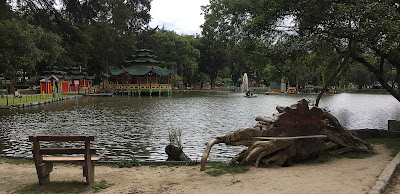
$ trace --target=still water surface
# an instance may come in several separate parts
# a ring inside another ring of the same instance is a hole
[[[186,154],[193,160],[200,160],[203,151],[206,143],[215,137],[244,126],[255,126],[255,116],[270,116],[278,111],[274,110],[277,105],[288,106],[303,98],[314,101],[317,95],[259,95],[255,98],[244,98],[242,93],[226,92],[187,92],[185,93],[176,93],[168,97],[143,97],[115,96],[111,98],[101,97],[87,97],[50,104],[14,110],[0,110],[0,155],[31,156],[31,145],[28,141],[28,135],[42,134],[59,135],[69,135],[86,134],[95,135],[95,145],[105,160],[118,160],[127,156],[133,155],[141,161],[158,161],[165,160],[167,156],[164,151],[165,147],[169,143],[168,130],[173,129],[182,130],[182,143]],[[357,94],[338,94],[334,95],[324,95],[319,106],[329,111],[346,127],[350,129],[368,128],[373,129],[387,129],[387,120],[400,119],[400,103],[389,95]],[[209,159],[218,161],[230,159],[245,147],[227,146],[221,144],[213,146]]]

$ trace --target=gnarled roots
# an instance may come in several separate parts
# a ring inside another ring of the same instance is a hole
[[[243,164],[254,163],[256,167],[261,164],[282,166],[289,165],[293,162],[299,162],[318,157],[322,151],[333,150],[333,153],[338,154],[357,151],[368,151],[373,149],[371,145],[359,138],[355,134],[341,126],[337,119],[329,113],[316,107],[309,108],[307,101],[303,99],[296,104],[286,107],[276,107],[279,113],[275,114],[271,117],[257,117],[256,120],[259,121],[255,127],[245,127],[215,138],[208,143],[204,151],[201,161],[201,170],[205,170],[205,164],[212,146],[219,143],[224,143],[227,145],[243,145],[249,147],[233,158],[231,162],[239,162]],[[262,141],[263,137],[269,137],[267,141]]]

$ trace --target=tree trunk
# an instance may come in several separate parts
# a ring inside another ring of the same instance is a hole
[[[165,151],[167,153],[168,157],[167,161],[191,161],[191,159],[179,148],[175,146],[170,144],[171,145],[166,146]]]
[[[348,57],[344,58],[339,66],[336,70],[327,81],[324,86],[322,90],[321,90],[319,95],[317,96],[315,106],[318,107],[319,103],[320,100],[323,94],[327,89],[332,82],[336,77],[341,70],[347,62],[348,61]]]
[[[206,164],[207,158],[208,158],[211,147],[215,144],[224,142],[224,139],[222,138],[216,138],[214,139],[208,143],[203,153],[201,160],[201,166],[200,170],[203,171],[207,168],[205,166]]]
[[[396,92],[394,88],[390,87],[384,79],[383,74],[365,59],[359,56],[353,55],[351,57],[365,66],[372,72],[383,87],[394,97],[400,102],[400,93]]]

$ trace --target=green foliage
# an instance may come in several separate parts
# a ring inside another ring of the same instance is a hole
[[[218,176],[230,173],[233,174],[243,173],[249,170],[248,168],[236,163],[232,164],[228,164],[221,162],[209,162],[211,163],[207,163],[207,168],[211,170],[207,170],[206,173],[212,176]]]
[[[197,40],[193,37],[189,36],[178,36],[175,32],[169,31],[159,31],[154,34],[155,43],[154,47],[154,53],[157,57],[163,61],[162,66],[168,68],[177,70],[178,74],[181,75],[183,81],[187,83],[193,81],[198,68],[197,60],[200,56],[200,51],[191,45],[191,43],[195,44]]]
[[[210,82],[210,78],[208,74],[205,73],[198,70],[195,74],[194,79],[197,83],[208,83]]]
[[[223,22],[226,17],[224,13],[223,5],[221,1],[210,1],[211,4],[202,8],[203,14],[205,19],[205,23],[201,26],[202,28],[202,37],[200,41],[199,49],[201,53],[199,66],[199,70],[209,75],[211,80],[211,87],[214,87],[216,79],[220,71],[224,69],[228,65],[227,54],[227,48],[229,29],[229,25]]]
[[[223,79],[222,80],[223,83],[228,83],[234,81],[230,78],[225,78]]]
[[[55,34],[50,32],[46,32],[43,28],[29,24],[22,18],[14,18],[12,19],[0,21],[0,39],[0,73],[5,73],[5,76],[13,81],[17,70],[22,68],[25,72],[34,73],[36,63],[42,62],[42,61],[51,63],[55,61],[55,57],[59,56],[63,52],[63,48],[59,44],[61,40],[60,37]]]
[[[391,93],[396,99],[400,101],[400,93],[393,89],[387,83],[388,80],[396,80],[400,83],[400,74],[391,76],[392,69],[400,70],[399,39],[395,32],[400,28],[400,13],[398,10],[398,4],[391,1],[357,0],[349,2],[337,1],[333,2],[327,1],[318,1],[308,0],[304,1],[286,0],[269,0],[261,2],[261,6],[243,11],[251,16],[251,20],[246,28],[249,33],[260,38],[273,37],[280,33],[307,39],[312,46],[313,50],[318,51],[320,46],[325,45],[332,51],[341,58],[346,57],[353,59],[349,63],[351,66],[355,62],[360,63],[368,69],[389,93]],[[280,26],[287,21],[290,17],[293,23],[286,24],[284,28]],[[340,64],[337,60],[333,70]],[[326,53],[320,51],[321,56],[326,56]]]
[[[169,131],[169,141],[171,145],[174,145],[180,149],[184,148],[182,146],[182,130],[180,129],[172,129],[170,130]]]
[[[179,87],[181,85],[182,77],[181,77],[178,75],[174,75],[172,78],[172,83],[173,87]]]
[[[23,0],[11,3],[19,9],[13,11],[21,16],[9,14],[0,14],[0,53],[0,73],[5,73],[7,78],[12,79],[17,69],[22,69],[26,72],[33,74],[40,73],[49,65],[68,66],[81,66],[88,69],[89,74],[101,75],[101,71],[107,71],[110,66],[118,66],[123,63],[126,57],[134,53],[137,32],[142,31],[142,27],[148,24],[150,20],[150,0],[138,0],[116,1],[112,0],[96,1],[48,1],[40,0],[34,2]],[[8,9],[9,5],[1,8]],[[99,75],[96,82],[99,82]]]
[[[93,27],[87,31],[90,37],[90,41],[91,49],[87,51],[90,55],[87,61],[88,65],[88,70],[96,74],[97,75],[101,75],[101,72],[107,72],[109,68],[113,66],[118,64],[122,64],[126,59],[126,57],[135,53],[135,41],[132,36],[126,34],[122,34],[112,27],[112,24],[105,22],[97,22]],[[100,83],[99,76],[96,82]]]
[[[139,166],[139,162],[138,161],[134,156],[129,156],[131,157],[126,157],[122,159],[118,162],[118,166],[121,168],[130,168],[134,166]]]

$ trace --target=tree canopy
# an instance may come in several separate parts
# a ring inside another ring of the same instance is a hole
[[[306,38],[315,45],[324,44],[329,44],[332,49],[343,57],[362,64],[372,72],[383,87],[398,100],[400,101],[400,94],[388,84],[390,77],[384,74],[384,70],[386,66],[395,69],[399,72],[400,65],[399,44],[399,38],[398,33],[400,25],[399,21],[400,13],[399,5],[396,1],[388,0],[379,1],[371,0],[337,1],[317,1],[311,0],[299,1],[291,0],[287,1],[279,0],[265,0],[260,6],[248,12],[252,18],[246,27],[249,34],[259,36],[276,36],[277,32],[284,31],[295,36]],[[282,26],[283,21],[289,18],[294,19],[290,26]],[[397,72],[396,81],[399,82],[400,74]]]
[[[400,102],[400,90],[395,89],[400,81],[400,54],[399,50],[400,6],[396,1],[388,0],[319,1],[311,0],[298,1],[292,0],[210,0],[210,4],[201,8],[205,21],[201,27],[202,33],[194,36],[177,34],[159,27],[153,28],[148,26],[150,19],[151,0],[128,0],[124,1],[110,0],[0,0],[0,61],[0,73],[11,79],[19,68],[34,75],[46,69],[47,66],[79,66],[87,68],[90,74],[100,75],[109,69],[123,65],[125,59],[141,48],[152,49],[159,60],[164,61],[160,66],[175,69],[183,82],[189,84],[210,82],[213,88],[217,80],[231,80],[238,85],[243,74],[247,73],[251,79],[265,85],[285,78],[292,86],[317,85],[342,85],[351,82],[360,87],[378,82]],[[100,81],[98,75],[96,83]]]
[[[76,0],[47,1],[39,0],[6,1],[2,0],[0,4],[0,25],[2,44],[0,50],[0,56],[4,56],[0,65],[4,67],[0,71],[11,79],[15,74],[16,69],[21,69],[34,75],[46,69],[47,66],[79,66],[87,68],[91,74],[101,75],[101,71],[107,71],[110,66],[118,66],[123,63],[126,57],[134,53],[139,32],[144,30],[150,20],[150,0],[129,0],[125,1],[105,0],[86,1]],[[100,81],[98,76],[97,83]]]

